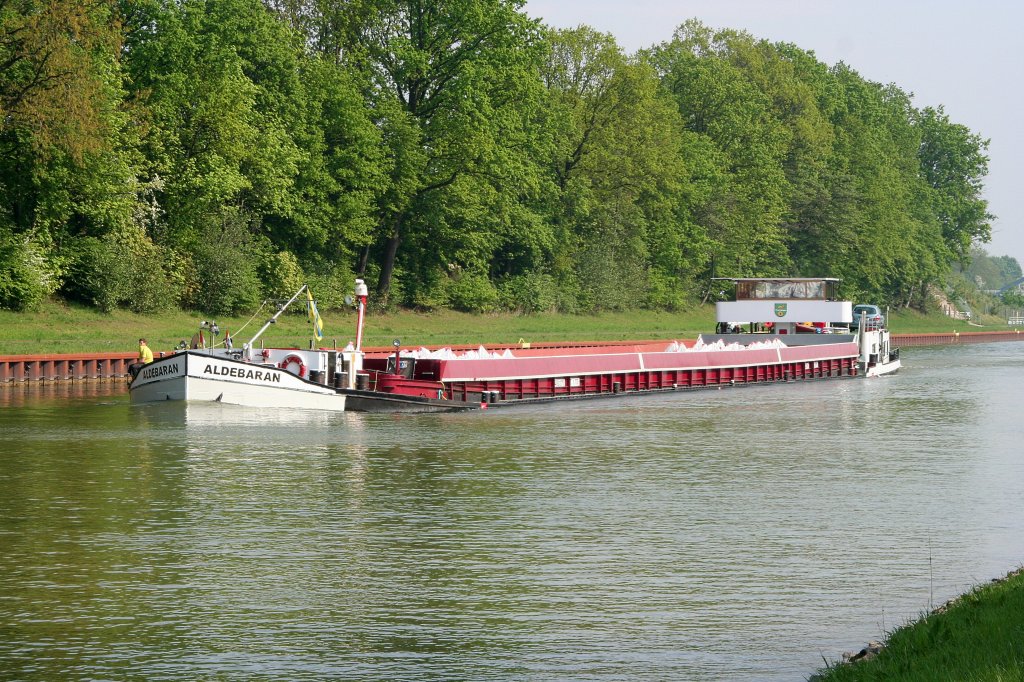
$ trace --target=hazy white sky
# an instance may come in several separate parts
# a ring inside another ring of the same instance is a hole
[[[917,108],[942,105],[951,119],[989,140],[989,175],[985,183],[990,213],[995,215],[992,240],[985,248],[992,255],[1011,255],[1024,265],[1024,205],[1019,188],[1024,182],[1024,56],[1021,33],[1024,28],[1024,3],[1012,0],[731,0],[527,0],[526,13],[552,26],[564,28],[584,24],[613,35],[628,53],[668,40],[677,26],[692,17],[711,27],[745,30],[758,38],[794,43],[830,65],[843,61],[868,80],[894,84],[913,95]]]

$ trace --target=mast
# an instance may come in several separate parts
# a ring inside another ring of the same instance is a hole
[[[278,310],[256,333],[250,340],[248,344],[251,349],[255,342],[269,326],[275,323],[277,319],[285,310],[292,303],[308,288],[308,284],[303,284],[301,288],[287,302],[280,306]]]

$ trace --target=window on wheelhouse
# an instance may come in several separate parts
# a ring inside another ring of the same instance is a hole
[[[735,295],[734,300],[838,300],[838,289],[840,280],[832,278],[752,278],[733,280],[735,285]]]

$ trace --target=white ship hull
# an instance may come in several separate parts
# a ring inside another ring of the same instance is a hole
[[[897,372],[901,367],[898,348],[892,348],[890,344],[890,332],[886,329],[876,329],[868,331],[861,330],[859,334],[860,344],[860,362],[863,376],[867,378],[887,375]]]
[[[255,364],[198,351],[183,351],[145,365],[129,386],[131,403],[145,403],[173,401],[217,402],[252,407],[287,408],[334,411],[344,411],[346,398],[332,388],[304,379],[274,364]]]
[[[866,378],[881,376],[897,372],[901,367],[901,363],[899,359],[894,360],[896,361],[881,362],[867,367],[865,374]]]

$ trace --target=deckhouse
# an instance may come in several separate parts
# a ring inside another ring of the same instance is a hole
[[[852,302],[840,300],[838,292],[840,280],[835,278],[714,278],[715,282],[733,282],[733,300],[716,302],[716,318],[721,332],[727,333],[740,326],[749,325],[749,331],[769,331],[780,334],[791,334],[796,332],[798,327],[812,326],[820,330],[826,330],[835,325],[849,325],[852,321]]]

